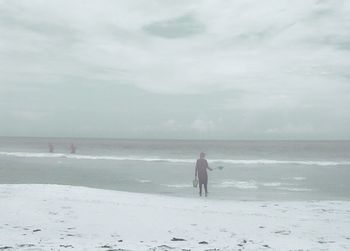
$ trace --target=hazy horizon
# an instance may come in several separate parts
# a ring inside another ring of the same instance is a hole
[[[65,137],[90,138],[224,140],[350,140],[350,134],[350,32],[350,1],[334,1],[309,0],[301,2],[274,0],[263,2],[255,0],[217,1],[97,1],[26,1],[0,1],[0,135],[12,137]]]
[[[221,138],[209,139],[187,138],[130,138],[126,138],[108,137],[110,138],[104,137],[91,137],[87,136],[83,137],[79,137],[71,136],[73,137],[65,136],[57,136],[53,137],[47,136],[0,136],[0,140],[2,138],[16,139],[14,138],[22,139],[20,138],[27,139],[56,139],[61,140],[65,139],[72,140],[70,139],[93,140],[114,140],[119,141],[117,140],[124,141],[235,141],[240,142],[240,141],[244,142],[245,141],[250,142],[248,141],[255,142],[253,141],[260,142],[258,141],[264,142],[264,141],[268,142],[269,141],[273,142],[284,141],[292,141],[290,142],[296,141],[303,142],[301,141],[310,142],[315,142],[319,141],[328,142],[326,141],[333,142],[350,141],[350,139],[229,139],[225,138],[219,139]]]

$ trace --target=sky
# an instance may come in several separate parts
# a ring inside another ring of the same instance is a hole
[[[299,1],[277,0],[137,0],[73,0],[0,0],[0,136],[133,138],[178,139],[246,139],[250,140],[309,139],[315,140],[330,139],[350,139],[350,0],[305,0]]]

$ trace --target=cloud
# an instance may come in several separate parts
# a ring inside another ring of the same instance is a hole
[[[265,2],[254,0],[222,1],[201,0],[185,1],[156,0],[152,1],[107,1],[65,0],[48,2],[43,0],[21,1],[0,1],[0,104],[0,112],[8,114],[27,106],[40,107],[38,100],[44,99],[51,107],[45,107],[44,112],[70,111],[83,112],[94,110],[96,106],[107,110],[121,104],[118,100],[123,98],[122,87],[140,89],[141,98],[128,98],[139,105],[139,110],[133,109],[129,116],[136,120],[151,112],[143,100],[149,102],[152,109],[166,108],[171,97],[178,97],[176,106],[174,100],[169,112],[152,113],[154,121],[145,119],[149,129],[163,127],[172,132],[213,132],[229,135],[236,133],[276,134],[280,131],[293,133],[292,128],[307,125],[313,130],[321,123],[322,131],[339,133],[349,137],[349,130],[344,127],[350,120],[345,108],[350,107],[349,94],[350,40],[349,1],[326,1],[308,0],[304,1],[272,0]],[[88,130],[108,131],[107,126],[93,125]],[[97,92],[109,96],[108,105],[100,105],[106,99],[97,97]],[[198,110],[204,111],[205,116],[196,119]],[[63,95],[68,97],[67,104],[61,104]],[[219,116],[225,118],[221,124],[217,122]],[[153,97],[166,97],[160,100]],[[187,98],[194,99],[192,104]],[[112,114],[111,109],[105,114]],[[124,128],[123,133],[131,128]],[[186,106],[182,101],[186,98]]]
[[[271,128],[266,131],[267,133],[272,134],[282,134],[286,135],[297,134],[312,134],[317,132],[317,129],[310,125],[296,125],[288,124],[288,125],[278,128]]]
[[[163,130],[178,131],[183,131],[185,129],[183,124],[182,124],[178,122],[174,119],[169,119],[162,124],[162,128]]]
[[[205,28],[203,24],[198,21],[192,14],[188,14],[173,19],[154,22],[143,27],[143,29],[153,35],[162,37],[167,38],[184,38],[195,35],[199,33],[204,32]]]
[[[206,133],[215,128],[215,123],[211,120],[195,119],[190,125],[191,128],[197,132],[202,133]]]
[[[37,81],[63,80],[68,76],[72,77],[126,82],[156,93],[187,93],[210,92],[214,89],[225,89],[241,88],[250,91],[260,87],[273,88],[291,77],[290,86],[306,79],[316,85],[319,80],[333,81],[340,75],[345,73],[350,63],[348,45],[350,40],[346,31],[350,28],[345,15],[350,8],[346,1],[340,1],[336,6],[330,2],[307,1],[303,3],[283,1],[271,1],[267,4],[253,1],[218,2],[202,1],[181,2],[177,3],[155,1],[151,3],[141,1],[137,3],[101,1],[55,2],[49,5],[44,1],[36,1],[28,3],[20,1],[2,2],[1,6],[3,10],[0,14],[2,41],[0,48],[2,62],[5,66],[1,73],[1,77],[7,80],[22,80],[31,78]],[[163,38],[182,38],[173,40]]]
[[[27,121],[36,121],[41,119],[47,116],[47,114],[43,112],[33,111],[27,110],[23,110],[21,111],[14,111],[12,112],[12,116],[17,119]]]

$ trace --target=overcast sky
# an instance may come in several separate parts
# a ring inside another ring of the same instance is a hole
[[[144,138],[243,139],[350,139],[350,0],[302,0],[298,1],[280,0],[197,0],[134,0],[73,0],[0,0],[0,136],[28,136]]]

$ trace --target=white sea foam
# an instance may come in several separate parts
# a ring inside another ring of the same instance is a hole
[[[281,186],[282,183],[278,182],[271,182],[267,183],[261,183],[262,186],[269,187],[276,187]]]
[[[293,179],[299,181],[305,180],[308,178],[304,177],[293,177]]]
[[[305,188],[289,187],[279,187],[278,189],[287,191],[298,192],[303,192],[312,191],[314,190],[309,188]]]
[[[137,179],[135,180],[141,183],[151,183],[152,181],[151,180],[143,179]]]
[[[284,180],[291,180],[302,181],[308,179],[305,177],[285,177],[281,179]]]
[[[0,155],[5,156],[13,157],[32,158],[61,158],[91,160],[103,160],[126,161],[134,161],[157,162],[182,163],[189,163],[194,164],[196,159],[188,159],[168,158],[154,157],[132,156],[133,155],[125,156],[101,155],[85,155],[75,154],[53,153],[42,153],[20,152],[0,152]],[[323,166],[329,166],[350,165],[350,161],[316,161],[294,160],[283,160],[261,159],[248,160],[238,159],[210,159],[209,162],[211,164],[215,164],[220,163],[224,164],[245,165],[291,165],[289,164],[298,165]]]
[[[214,183],[213,187],[222,188],[228,188],[232,187],[240,189],[258,189],[258,187],[255,181],[254,180],[248,181],[239,181],[231,180],[227,180],[215,185]]]
[[[162,186],[164,186],[172,188],[177,188],[181,189],[185,188],[194,187],[190,184],[162,184]]]

